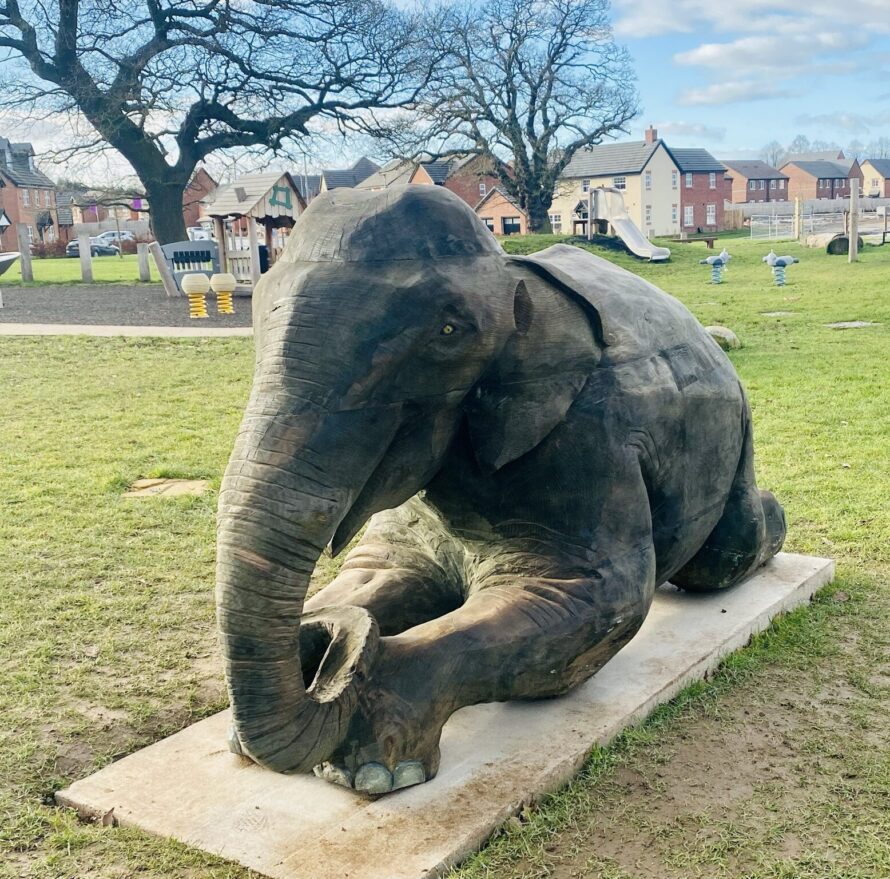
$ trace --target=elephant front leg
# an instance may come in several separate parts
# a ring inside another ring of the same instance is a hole
[[[360,696],[360,705],[345,743],[319,773],[368,794],[375,795],[432,778],[438,768],[440,735],[446,720],[459,708],[478,703],[561,695],[587,679],[632,638],[646,616],[654,590],[654,553],[650,539],[581,565],[558,558],[495,548],[496,561],[486,560],[484,573],[474,578],[468,598],[460,608],[396,636],[382,639],[378,659]]]

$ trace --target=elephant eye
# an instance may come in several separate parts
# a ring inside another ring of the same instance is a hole
[[[453,323],[447,323],[441,328],[440,333],[442,335],[450,335],[455,332],[456,328]]]

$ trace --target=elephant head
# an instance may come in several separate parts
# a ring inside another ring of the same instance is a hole
[[[232,748],[277,771],[306,771],[326,759],[346,733],[362,683],[372,667],[378,636],[376,623],[364,609],[348,607],[303,614],[303,603],[314,566],[326,545],[338,552],[375,512],[401,504],[425,486],[438,471],[463,420],[467,419],[481,469],[494,471],[532,448],[564,415],[588,370],[562,371],[552,345],[531,347],[526,338],[536,316],[527,283],[467,204],[439,187],[409,186],[377,192],[338,190],[320,195],[299,219],[283,256],[257,287],[253,302],[257,357],[252,393],[222,485],[219,504],[217,602],[234,724]],[[527,382],[522,370],[535,363],[544,372],[541,382]],[[589,339],[590,326],[577,330]]]

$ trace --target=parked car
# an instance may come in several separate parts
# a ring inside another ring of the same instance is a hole
[[[118,256],[120,251],[117,246],[104,243],[97,238],[90,238],[91,248],[91,256]],[[78,240],[72,240],[66,247],[66,256],[71,257],[80,257],[79,244]]]
[[[119,232],[115,230],[110,230],[101,233],[91,239],[107,245],[112,245],[119,241],[135,241],[136,237],[133,233],[127,230],[122,230]]]

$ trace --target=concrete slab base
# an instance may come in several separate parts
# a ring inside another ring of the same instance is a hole
[[[640,633],[592,679],[568,697],[540,702],[484,705],[458,711],[444,729],[440,774],[431,782],[370,802],[313,777],[276,775],[230,754],[225,746],[229,712],[222,712],[115,763],[57,794],[57,801],[90,816],[168,836],[235,861],[275,879],[418,879],[437,876],[475,850],[511,815],[567,782],[579,769],[592,745],[605,743],[716,666],[722,656],[743,645],[779,613],[804,603],[834,576],[833,561],[782,553],[747,582],[724,593],[691,595],[663,586]]]

